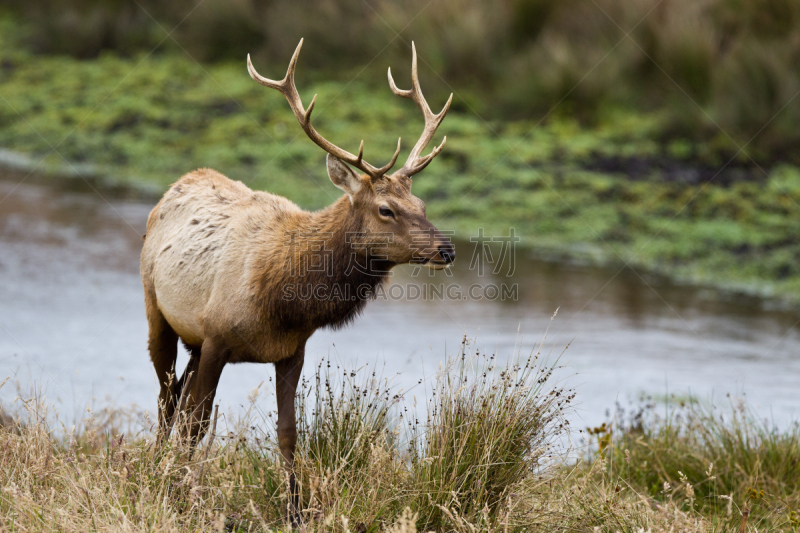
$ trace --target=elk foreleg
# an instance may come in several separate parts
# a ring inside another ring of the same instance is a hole
[[[304,343],[298,349],[293,356],[275,363],[276,377],[276,391],[278,412],[277,433],[279,446],[289,477],[289,487],[290,501],[289,514],[291,521],[296,525],[300,522],[299,508],[299,492],[297,488],[293,466],[297,437],[295,413],[295,403],[296,391],[304,360]]]

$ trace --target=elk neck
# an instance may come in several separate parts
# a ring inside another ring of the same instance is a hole
[[[322,258],[330,261],[330,268],[308,271],[306,275],[312,277],[314,282],[322,284],[329,283],[366,283],[374,287],[384,281],[393,264],[368,257],[363,247],[357,244],[359,236],[363,231],[363,213],[353,206],[346,194],[326,208],[309,214],[306,224],[301,228],[301,232],[310,237],[311,246],[305,247],[299,253],[306,256],[306,265],[310,260]],[[322,251],[313,247],[323,246]]]
[[[297,239],[288,246],[295,249],[290,254],[290,260],[294,262],[289,269],[284,271],[282,297],[270,298],[270,314],[286,326],[318,328],[325,327],[339,328],[346,325],[356,318],[367,302],[374,297],[376,288],[384,282],[393,264],[368,257],[364,251],[352,242],[363,230],[363,216],[351,204],[349,198],[345,195],[328,207],[316,212],[307,213],[299,220],[292,238]]]

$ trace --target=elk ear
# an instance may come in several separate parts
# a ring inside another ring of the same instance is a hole
[[[361,189],[362,185],[361,177],[355,172],[342,160],[328,153],[326,159],[328,174],[333,184],[338,188],[345,192],[349,197],[352,205],[354,195]]]

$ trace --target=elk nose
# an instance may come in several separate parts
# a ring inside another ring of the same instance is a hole
[[[455,259],[455,251],[453,245],[448,243],[448,244],[438,246],[438,252],[440,257],[442,261],[448,264],[453,263]]]

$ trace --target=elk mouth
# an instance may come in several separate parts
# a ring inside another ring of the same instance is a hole
[[[446,262],[438,259],[434,259],[427,257],[417,257],[408,262],[411,264],[425,266],[428,268],[434,270],[439,270],[449,268],[453,262]]]
[[[452,264],[452,262],[447,262],[435,260],[429,258],[425,258],[419,263],[432,270],[440,270],[449,268]]]

